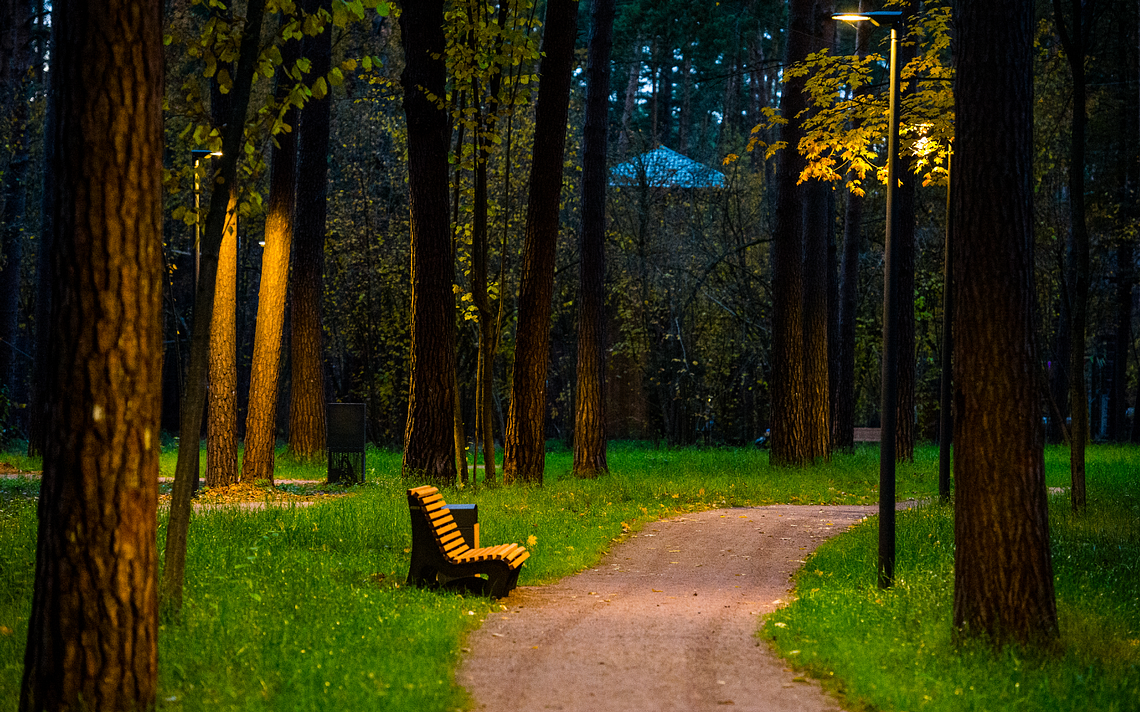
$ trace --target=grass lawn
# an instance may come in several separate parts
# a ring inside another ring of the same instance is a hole
[[[934,710],[1090,710],[1123,712],[1140,709],[1140,448],[1096,445],[1088,450],[1088,513],[1079,517],[1072,515],[1067,492],[1050,496],[1050,522],[1061,638],[1057,651],[1024,650],[1013,646],[996,651],[983,644],[968,644],[956,650],[951,641],[954,530],[952,506],[933,505],[898,514],[896,587],[884,592],[874,585],[878,533],[876,520],[868,520],[852,532],[821,545],[797,576],[797,599],[767,619],[761,633],[791,663],[844,694],[851,709]],[[1053,446],[1046,451],[1047,478],[1053,487],[1068,480],[1068,449]]]
[[[230,709],[449,710],[470,706],[464,690],[453,682],[464,634],[498,606],[488,600],[404,587],[411,533],[398,453],[368,451],[368,483],[347,496],[306,507],[245,511],[223,510],[195,516],[191,525],[183,615],[160,629],[160,710]],[[697,509],[777,503],[872,503],[877,501],[877,447],[865,447],[808,470],[768,468],[767,453],[748,449],[658,450],[644,444],[614,443],[610,450],[611,475],[591,482],[570,478],[571,453],[557,449],[548,454],[545,487],[445,491],[448,502],[478,502],[482,537],[485,543],[526,542],[533,553],[522,573],[520,584],[544,584],[593,565],[612,543],[654,518]],[[1116,690],[1119,709],[1135,709],[1138,629],[1136,570],[1118,572],[1114,581],[1103,583],[1107,562],[1120,558],[1103,541],[1137,550],[1135,486],[1123,481],[1110,497],[1118,514],[1110,521],[1098,516],[1096,526],[1075,524],[1071,543],[1055,524],[1059,544],[1074,557],[1066,569],[1058,552],[1059,595],[1067,638],[1062,663],[1084,668],[1085,685]],[[917,587],[934,591],[950,586],[937,549],[949,551],[947,535],[918,533],[909,521],[950,522],[936,507],[899,519],[899,586],[890,596],[901,608],[884,619],[907,615],[920,653],[893,642],[908,663],[943,652],[934,670],[966,665],[996,686],[1018,670],[982,650],[955,657],[949,651],[948,615],[930,595],[929,609],[904,599]],[[34,563],[36,480],[0,480],[0,712],[16,708]],[[810,657],[824,677],[851,675],[845,686],[854,699],[875,699],[858,688],[861,671],[845,672],[791,637],[802,632],[803,607],[842,580],[854,602],[875,609],[873,528],[865,525],[809,561],[808,570],[825,572],[801,576],[799,600],[773,617],[765,635],[778,630],[775,645],[798,661]],[[899,498],[928,498],[937,491],[937,449],[919,448],[916,464],[899,466]],[[1090,502],[1105,499],[1101,472],[1123,472],[1136,449],[1091,448],[1090,453]],[[835,628],[843,644],[868,659],[866,637],[878,635],[879,619],[863,613],[860,625]],[[323,480],[324,468],[279,460],[276,478]],[[1050,485],[1066,483],[1065,452],[1050,451]],[[1069,600],[1070,590],[1085,591],[1098,608]],[[1115,668],[1100,662],[1110,647],[1124,656]],[[916,564],[919,537],[933,551]],[[975,702],[977,709],[1021,709],[1015,706]],[[173,453],[162,460],[163,474],[173,474]],[[899,709],[917,709],[922,704],[899,697]],[[1089,546],[1100,546],[1095,564],[1088,561]],[[165,515],[159,514],[159,542],[165,537]],[[926,694],[944,696],[954,691],[931,688]],[[867,685],[894,684],[879,676]]]

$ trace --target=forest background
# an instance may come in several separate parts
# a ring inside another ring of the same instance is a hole
[[[775,200],[777,129],[788,27],[786,3],[773,0],[727,0],[717,3],[629,0],[616,5],[609,98],[606,272],[608,436],[677,444],[748,444],[771,427],[772,325],[771,241]],[[282,58],[283,37],[316,34],[290,3],[271,4],[266,22],[240,171],[233,281],[236,434],[242,437],[248,408],[273,152],[298,125],[286,112],[299,103],[327,102],[331,118],[326,154],[327,219],[316,258],[293,257],[293,271],[317,263],[323,400],[367,403],[369,440],[381,446],[401,446],[408,413],[411,288],[407,136],[400,78],[404,63],[395,6],[336,1],[324,10],[332,36],[328,69],[313,70],[307,58]],[[457,416],[469,440],[475,423],[479,327],[473,282],[477,153],[487,151],[488,300],[494,317],[493,431],[500,443],[506,424],[534,118],[544,3],[525,0],[499,5],[471,0],[447,6],[448,94],[439,98],[452,113],[451,221],[455,258]],[[1134,300],[1140,101],[1136,3],[1101,1],[1082,23],[1088,113],[1084,197],[1090,249],[1086,373],[1091,435],[1098,439],[1137,439],[1129,404],[1139,388]],[[3,439],[35,441],[34,372],[43,332],[42,188],[51,7],[42,0],[3,0],[5,15],[19,19],[4,36],[0,283],[0,411]],[[173,0],[166,3],[167,67],[164,254],[168,279],[164,303],[163,431],[177,433],[195,283],[195,225],[208,199],[209,151],[219,148],[218,109],[229,92],[243,6]],[[914,340],[903,344],[902,395],[910,441],[937,438],[943,243],[946,230],[945,148],[923,154],[923,126],[948,134],[928,115],[952,103],[946,3],[907,3],[924,21],[913,23],[908,160],[921,177],[914,189],[913,294],[902,300]],[[1074,80],[1050,3],[1040,3],[1035,65],[1035,202],[1037,333],[1049,391],[1041,396],[1052,439],[1065,438],[1076,266],[1073,256],[1070,175]],[[866,135],[859,157],[870,171],[853,193],[844,186],[861,166],[842,157],[845,137],[833,131],[828,150],[814,157],[815,177],[836,178],[817,212],[826,219],[830,372],[837,373],[841,350],[839,294],[848,273],[856,283],[852,383],[830,386],[833,401],[853,404],[848,416],[832,408],[832,432],[878,424],[883,222],[882,141]],[[573,430],[582,156],[589,6],[580,2],[552,305],[546,436],[570,442]],[[638,159],[661,145],[723,174],[718,186],[658,180]],[[277,402],[276,434],[292,441],[289,422],[298,342],[286,317],[282,395]],[[885,107],[885,66],[875,55],[864,66],[866,93]],[[839,28],[827,46],[833,57],[859,57],[855,32]],[[840,99],[857,97],[848,72],[830,79]],[[836,68],[816,56],[810,76],[824,79]],[[869,35],[866,52],[886,54],[882,31]],[[849,240],[857,246],[854,272],[841,269]],[[864,203],[852,224],[851,201]],[[315,190],[299,187],[297,201]]]

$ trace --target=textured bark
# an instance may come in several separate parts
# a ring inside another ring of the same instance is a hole
[[[785,82],[781,114],[789,119],[782,136],[789,148],[781,152],[776,176],[778,199],[776,204],[772,254],[773,286],[772,337],[772,404],[770,460],[773,465],[801,465],[810,461],[804,415],[803,290],[803,192],[796,183],[805,161],[796,148],[802,133],[800,114],[807,104],[802,77]],[[791,0],[789,7],[789,27],[786,64],[804,60],[811,51],[814,2],[810,0]]]
[[[1074,511],[1083,511],[1086,503],[1085,451],[1089,435],[1087,381],[1085,375],[1087,338],[1088,301],[1091,277],[1089,238],[1085,218],[1084,176],[1087,90],[1084,66],[1088,40],[1093,20],[1091,11],[1084,16],[1085,0],[1072,0],[1070,20],[1065,20],[1061,0],[1053,0],[1055,19],[1072,75],[1073,89],[1069,178],[1070,220],[1070,274],[1068,291],[1070,304],[1069,396],[1071,417],[1070,438],[1071,504]]]
[[[310,101],[301,113],[298,135],[296,214],[294,229],[292,296],[290,314],[290,350],[291,378],[288,447],[292,456],[305,460],[323,458],[326,447],[325,385],[322,354],[323,334],[320,307],[323,285],[324,247],[327,206],[327,166],[330,124],[330,97]],[[303,40],[303,55],[311,60],[311,76],[325,76],[331,65],[331,30]],[[306,0],[302,8],[311,14],[331,7],[330,0]]]
[[[633,55],[631,59],[624,96],[623,108],[621,116],[621,125],[618,142],[618,156],[624,158],[629,154],[630,130],[630,120],[635,107],[637,94],[640,86],[641,72],[641,65],[642,39],[639,35],[634,42]]]
[[[238,159],[242,152],[245,119],[257,56],[265,0],[250,0],[246,8],[246,19],[231,94],[231,114],[223,129],[222,156],[217,158],[214,185],[200,247],[199,275],[195,291],[190,353],[180,418],[180,441],[167,530],[161,593],[164,604],[176,610],[181,608],[187,536],[189,527],[192,487],[198,476],[198,457],[201,425],[206,396],[209,331],[214,302],[214,288],[220,248],[228,209],[230,188],[236,181]]]
[[[803,285],[804,425],[805,461],[827,460],[830,452],[830,418],[828,314],[828,243],[833,217],[829,211],[831,187],[817,180],[807,182],[803,190],[803,230],[804,252]],[[834,10],[834,0],[815,2],[813,20],[815,44],[810,49],[814,52],[833,44],[835,23],[830,17]]]
[[[555,253],[558,238],[563,159],[577,20],[577,2],[573,0],[549,0],[545,17],[540,82],[535,112],[535,135],[524,240],[511,394],[505,438],[504,482],[542,483],[545,460],[546,383],[548,364],[550,321]]]
[[[237,237],[237,195],[235,187],[231,186],[229,206],[218,258],[210,336],[208,375],[207,438],[206,486],[211,487],[228,485],[237,482],[237,394],[236,339]]]
[[[974,0],[956,5],[954,22],[959,33],[956,97],[957,136],[952,191],[955,220],[952,241],[955,303],[954,340],[970,346],[959,350],[955,359],[955,570],[954,623],[962,635],[1026,642],[1056,637],[1057,624],[1043,465],[1043,435],[1039,416],[1034,321],[1032,170],[1032,1],[993,3]]]
[[[1114,277],[1116,290],[1115,299],[1115,335],[1112,368],[1109,410],[1108,437],[1115,442],[1126,442],[1129,438],[1126,410],[1127,406],[1127,365],[1131,335],[1132,305],[1132,288],[1135,280],[1134,259],[1134,247],[1131,236],[1123,236],[1115,251],[1116,273]]]
[[[296,192],[296,130],[279,133],[272,152],[269,202],[265,226],[253,355],[252,359],[241,480],[252,482],[262,478],[273,482],[278,399],[286,296],[288,291],[289,263],[292,249],[294,212]],[[284,67],[293,66],[300,54],[300,42],[286,41],[282,51]],[[276,93],[278,103],[286,100],[290,82],[282,71],[278,75]],[[295,127],[299,113],[296,108],[291,108],[283,118],[286,125]]]
[[[35,578],[19,708],[23,712],[46,710],[147,710],[155,706],[157,666],[156,524],[161,365],[163,85],[162,23],[158,4],[125,0],[82,2],[63,0],[53,6],[52,135],[53,219],[51,343],[48,400],[50,407],[41,492]]]
[[[605,375],[606,319],[604,307],[606,170],[608,102],[610,73],[609,69],[614,11],[614,0],[593,0],[591,8],[585,125],[584,129],[582,221],[580,240],[580,275],[573,471],[579,477],[593,477],[608,471],[607,452]],[[682,138],[687,131],[687,119],[682,119]],[[686,78],[686,110],[688,82]]]
[[[899,185],[895,192],[898,205],[898,218],[892,239],[897,262],[898,336],[899,348],[897,382],[895,457],[901,461],[913,462],[915,441],[916,347],[914,304],[915,272],[916,187],[918,180],[912,169],[913,157],[900,156],[898,164]],[[898,49],[900,67],[905,67],[916,56],[916,45],[908,41],[901,41]],[[910,81],[902,92],[903,106],[916,92],[916,82]],[[909,0],[902,9],[911,18],[918,10],[918,0]]]
[[[30,35],[33,16],[31,4],[26,0],[3,0],[0,4],[0,114],[5,119],[4,134],[9,152],[7,168],[3,173],[3,212],[0,216],[0,386],[6,387],[8,399],[19,399],[21,385],[17,381],[17,361],[21,356],[15,347],[19,334],[20,271],[25,237],[24,222],[29,161],[29,138],[28,103],[33,57]]]
[[[854,380],[859,274],[859,259],[865,198],[849,192],[846,205],[840,275],[838,318],[839,323],[838,370],[835,396],[831,404],[835,410],[832,448],[844,451],[853,451],[854,407],[855,403]],[[856,54],[861,57],[866,55],[871,28],[868,22],[856,23]],[[868,86],[861,91],[869,91]],[[858,6],[863,9],[863,2]]]
[[[427,96],[443,97],[445,81],[443,15],[443,0],[405,3],[401,21],[406,63],[402,78],[408,133],[408,164],[411,211],[411,339],[409,401],[404,440],[403,471],[406,476],[422,477],[447,485],[455,480],[453,423],[455,358],[455,307],[452,286],[454,280],[451,237],[448,221],[448,175],[449,123],[446,109]]]

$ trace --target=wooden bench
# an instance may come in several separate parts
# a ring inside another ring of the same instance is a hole
[[[411,563],[407,583],[419,586],[435,586],[448,583],[471,589],[485,590],[494,598],[505,597],[516,585],[521,566],[530,555],[526,549],[513,543],[490,547],[471,548],[464,539],[442,496],[435,486],[423,486],[407,490],[412,529]],[[486,573],[488,586],[471,586],[473,577]]]
[[[881,428],[855,427],[853,430],[853,442],[873,442],[877,443],[881,441]]]

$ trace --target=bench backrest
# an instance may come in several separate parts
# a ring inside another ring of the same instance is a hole
[[[470,549],[459,530],[458,526],[449,510],[445,508],[446,503],[436,487],[432,486],[423,486],[408,490],[409,507],[412,513],[413,541],[422,537],[429,537],[434,540],[443,554],[450,559],[456,557]]]

